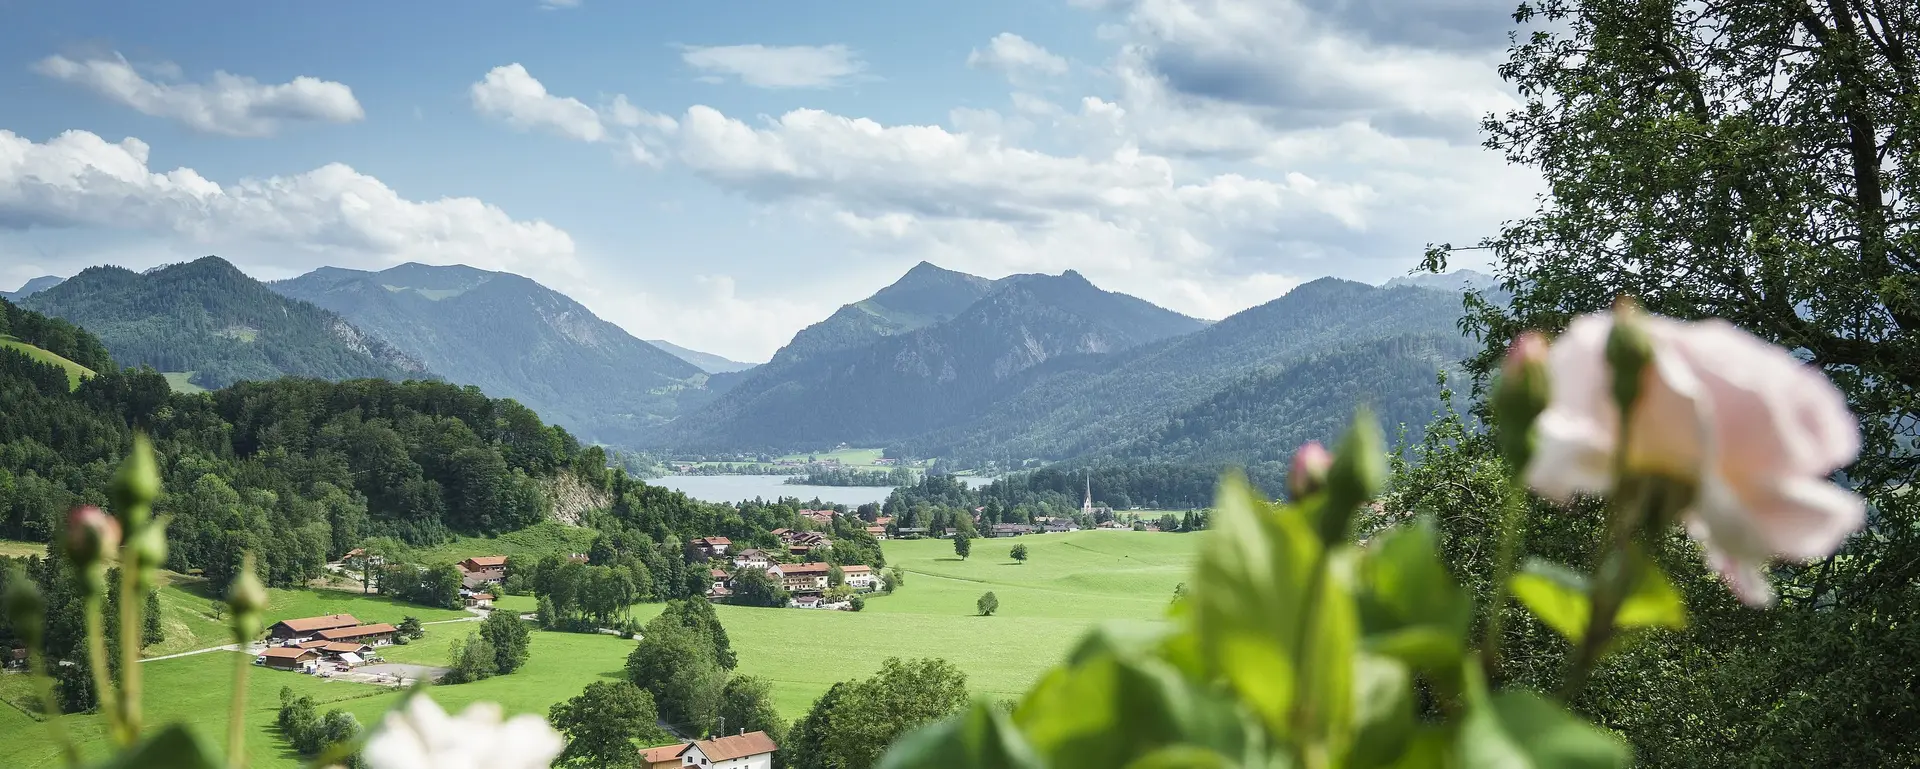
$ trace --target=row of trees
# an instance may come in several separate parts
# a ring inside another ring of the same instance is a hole
[[[59,548],[49,546],[47,555],[21,558],[0,557],[0,595],[7,589],[9,580],[18,577],[32,581],[46,602],[46,619],[42,645],[49,658],[67,660],[66,664],[50,666],[61,707],[65,712],[85,712],[97,705],[82,616],[82,599],[77,587],[74,569]],[[157,593],[147,593],[139,642],[143,649],[166,640]],[[109,678],[118,680],[120,632],[117,622],[107,622],[103,628],[108,649]],[[19,645],[21,636],[7,616],[0,616],[0,648],[11,649]],[[118,591],[111,591],[107,598],[103,616],[118,616]],[[118,584],[119,569],[109,569],[106,584]]]

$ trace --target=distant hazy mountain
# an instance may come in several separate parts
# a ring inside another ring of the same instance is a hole
[[[1054,459],[1105,455],[1222,456],[1231,453],[1217,446],[1146,448],[1139,442],[1174,419],[1256,376],[1280,375],[1311,360],[1377,341],[1418,333],[1453,338],[1460,307],[1456,294],[1408,287],[1388,289],[1328,277],[1302,285],[1277,299],[1226,318],[1198,332],[1113,355],[1077,361],[1074,367],[1048,371],[971,422],[903,441],[897,447],[915,454],[977,460],[1033,457]],[[1425,368],[1421,374],[1393,381],[1350,382],[1344,399],[1329,397],[1302,398],[1282,407],[1284,415],[1265,406],[1257,430],[1271,429],[1277,420],[1340,425],[1351,416],[1351,403],[1369,393],[1423,392],[1422,404],[1432,404],[1435,368]],[[1274,450],[1289,453],[1298,441]],[[1396,405],[1380,410],[1407,413]],[[1306,436],[1325,440],[1332,434]]]
[[[165,372],[194,372],[191,382],[204,388],[222,387],[242,379],[271,379],[289,375],[337,380],[364,377],[401,379],[429,377],[426,366],[377,338],[368,335],[331,311],[278,295],[218,257],[208,256],[195,261],[153,269],[143,274],[117,267],[94,267],[26,299],[23,306],[79,325],[100,338],[117,363],[130,366],[145,364]]]
[[[1383,284],[1383,288],[1412,287],[1460,291],[1489,291],[1499,288],[1499,279],[1471,269],[1462,269],[1442,274],[1424,273],[1395,277]]]
[[[709,374],[740,372],[752,368],[757,364],[734,361],[721,356],[683,347],[664,340],[645,340],[646,342],[698,367]]]
[[[378,272],[325,268],[271,285],[275,291],[330,309],[418,358],[451,381],[478,386],[490,396],[513,398],[585,439],[619,445],[629,443],[639,428],[677,414],[685,403],[700,403],[709,396],[702,386],[707,376],[700,368],[601,319],[575,301],[522,276],[461,266],[432,266],[410,263]]]
[[[773,356],[769,364],[785,364],[827,353],[866,345],[881,338],[911,332],[955,317],[992,291],[995,281],[944,269],[923,260],[897,281],[864,300],[843,306],[827,319],[802,329],[790,342]]]
[[[1072,270],[1057,276],[1023,274],[992,282],[922,264],[869,300],[844,307],[834,317],[806,329],[788,346],[709,406],[681,418],[663,430],[661,442],[679,448],[780,448],[848,442],[875,446],[968,421],[1010,392],[1016,392],[1037,371],[1074,357],[1107,355],[1203,328],[1206,324],[1127,295],[1103,291]]]
[[[41,276],[27,281],[19,290],[8,292],[0,291],[0,298],[17,303],[32,295],[49,289],[62,283],[65,279],[57,276]]]

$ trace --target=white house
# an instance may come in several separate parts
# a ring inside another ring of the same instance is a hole
[[[775,563],[770,556],[762,550],[749,548],[738,552],[733,557],[732,562],[736,568],[753,568],[761,570],[767,570]]]
[[[680,755],[681,766],[699,769],[770,769],[777,746],[764,731],[755,731],[707,740],[695,741],[687,745]]]
[[[845,584],[857,590],[870,591],[876,589],[878,580],[870,567],[865,565],[849,565],[841,567]]]

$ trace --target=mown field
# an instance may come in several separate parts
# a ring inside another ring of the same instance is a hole
[[[888,656],[947,658],[967,673],[971,691],[995,698],[1013,698],[1062,657],[1085,632],[1103,620],[1153,621],[1162,616],[1177,583],[1185,580],[1201,535],[1080,532],[974,541],[971,558],[961,561],[946,540],[886,542],[888,561],[907,571],[907,584],[896,595],[873,597],[863,613],[717,607],[741,663],[738,672],[770,678],[779,708],[789,717],[798,717],[833,682],[867,676]],[[481,699],[498,702],[510,712],[541,713],[597,680],[620,677],[633,641],[607,636],[535,632],[529,665],[512,675],[432,691],[435,699],[451,710]],[[251,677],[250,752],[255,767],[290,767],[296,764],[270,729],[279,687],[284,684],[336,703],[370,725],[398,696],[373,686],[319,680],[300,675],[255,669]],[[151,691],[173,692],[174,683],[194,681],[160,716],[188,717],[211,736],[223,729],[230,654],[212,653],[146,663]],[[0,766],[51,766],[57,758],[41,726],[11,708],[0,708]],[[306,614],[284,612],[283,608],[343,610],[369,621],[395,621],[381,612],[411,613],[427,621],[445,618],[414,607],[362,604],[328,591],[277,591],[272,619]],[[451,642],[478,628],[470,623],[430,625],[425,640],[382,651],[389,660],[444,665]],[[101,736],[96,716],[64,716],[98,750]],[[990,589],[1000,601],[994,617],[975,616],[975,600]],[[1007,556],[1013,544],[1027,544],[1031,559],[1019,565]],[[661,610],[658,604],[634,607],[643,621]],[[506,607],[524,611],[532,601],[514,596]],[[299,600],[279,593],[312,593]]]
[[[91,376],[96,372],[60,355],[22,341],[12,336],[0,334],[0,348],[9,348],[19,350],[35,360],[60,366],[67,374],[70,388],[77,388],[83,378]]]

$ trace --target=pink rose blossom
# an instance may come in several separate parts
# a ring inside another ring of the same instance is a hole
[[[1863,500],[1831,483],[1828,476],[1854,459],[1860,448],[1859,427],[1840,393],[1825,376],[1787,353],[1719,319],[1688,323],[1656,316],[1641,316],[1654,349],[1631,418],[1626,458],[1629,471],[1692,480],[1697,494],[1682,519],[1689,533],[1705,546],[1707,561],[1745,603],[1766,606],[1773,598],[1764,568],[1773,555],[1804,561],[1827,556],[1864,523]],[[1619,441],[1619,410],[1612,396],[1604,349],[1615,320],[1611,312],[1578,317],[1549,349],[1550,400],[1535,423],[1537,450],[1525,473],[1528,484],[1547,497],[1564,500],[1574,494],[1607,492],[1614,486],[1612,458]]]

